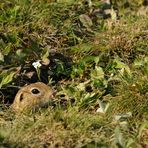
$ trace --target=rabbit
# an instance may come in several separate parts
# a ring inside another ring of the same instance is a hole
[[[53,101],[54,97],[54,90],[52,88],[41,82],[35,82],[37,83],[33,83],[29,85],[22,87],[18,92],[15,97],[11,107],[12,107],[13,110],[17,112],[20,112],[28,110],[35,110],[40,107],[44,107],[46,106]]]

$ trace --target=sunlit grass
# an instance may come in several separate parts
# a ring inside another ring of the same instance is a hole
[[[129,1],[129,5],[126,1],[113,1],[114,7],[119,9],[119,20],[114,15],[110,18],[106,19],[94,16],[93,11],[99,7],[101,8],[101,3],[97,1],[92,1],[92,5],[81,1],[54,1],[14,0],[16,1],[7,0],[0,2],[0,101],[0,146],[7,147],[77,147],[146,147],[147,143],[147,131],[148,85],[147,86],[148,46],[148,21],[147,8],[142,9],[142,15],[139,15],[138,10],[146,4],[142,1]],[[27,113],[20,116],[15,115],[9,107],[19,87],[25,84],[40,80],[53,86],[56,91],[55,104],[46,108],[41,109],[35,113]],[[31,63],[39,61],[45,62],[39,70],[38,76]],[[33,78],[29,77],[30,72],[34,72]],[[47,59],[49,59],[49,64],[46,65]]]

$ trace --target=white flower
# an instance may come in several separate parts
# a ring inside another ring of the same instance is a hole
[[[114,75],[112,72],[110,76],[113,77]]]
[[[37,61],[32,63],[33,67],[36,69],[41,67],[42,66],[40,62],[40,60]]]

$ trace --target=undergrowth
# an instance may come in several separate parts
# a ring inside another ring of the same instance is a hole
[[[148,10],[146,1],[139,0],[114,1],[109,5],[100,1],[60,0],[56,2],[51,0],[38,1],[30,0],[5,0],[0,2],[0,147],[80,147],[84,148],[89,147],[147,147],[148,131],[147,113],[148,105],[148,86],[147,81],[148,69]],[[50,106],[47,108],[42,108],[36,113],[32,112],[18,116],[12,112],[10,106],[19,88],[26,84],[29,84],[38,81],[52,85],[56,91],[55,102],[54,106]],[[42,66],[38,69],[32,65],[39,61]]]

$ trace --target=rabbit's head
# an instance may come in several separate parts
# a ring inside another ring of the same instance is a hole
[[[33,109],[33,110],[37,108],[46,106],[47,105],[51,102],[52,102],[54,97],[53,93],[54,95],[54,90],[52,88],[41,82],[36,82],[38,83],[35,83],[22,87],[18,92],[15,97],[14,101],[12,105],[12,108],[16,111],[22,112],[21,111]]]

